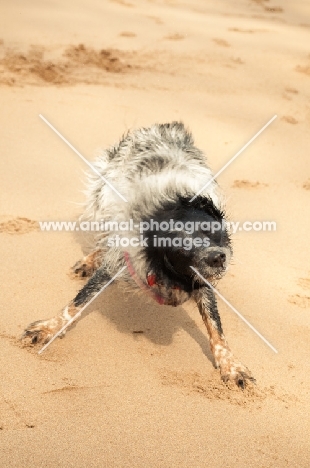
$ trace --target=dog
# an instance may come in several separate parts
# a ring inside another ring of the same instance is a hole
[[[93,164],[94,170],[88,177],[84,220],[94,220],[110,228],[101,230],[96,239],[93,251],[73,266],[73,274],[79,277],[89,277],[88,281],[71,302],[56,317],[31,323],[25,330],[22,338],[31,344],[46,343],[70,321],[110,280],[121,281],[131,289],[148,295],[159,303],[176,307],[191,299],[195,301],[206,327],[216,367],[220,369],[221,378],[225,381],[232,381],[242,388],[254,380],[249,370],[235,358],[224,336],[214,291],[214,285],[225,273],[232,255],[232,247],[218,187],[207,164],[205,155],[195,146],[192,135],[180,121],[140,129],[126,133],[117,144],[101,152]],[[206,190],[199,192],[207,184]]]

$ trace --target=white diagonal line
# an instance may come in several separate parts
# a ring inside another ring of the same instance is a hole
[[[70,142],[42,115],[40,113],[39,116],[57,135],[75,152],[96,174],[100,176],[103,181],[124,201],[127,202],[127,199],[101,174]]]
[[[101,292],[115,280],[117,276],[118,276],[123,272],[126,267],[125,265],[121,270],[102,287],[99,292],[97,292],[93,298],[74,315],[57,333],[51,338],[49,342],[44,345],[38,353],[39,354],[40,354],[60,335],[61,335],[66,328],[71,325],[71,323],[75,321],[90,304],[98,297]]]
[[[229,166],[253,141],[277,118],[277,116],[275,115],[253,136],[229,161],[202,187],[190,201],[191,202],[203,191]]]
[[[267,339],[256,330],[254,326],[249,323],[236,308],[229,303],[217,290],[193,267],[191,265],[191,268],[218,296],[236,313],[238,317],[246,323],[249,327],[253,331],[276,353],[278,353],[278,351],[269,343]]]

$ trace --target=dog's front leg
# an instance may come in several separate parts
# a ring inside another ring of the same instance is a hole
[[[79,311],[84,306],[112,279],[105,269],[101,266],[93,275],[72,301],[62,310],[60,314],[50,319],[37,321],[30,324],[25,330],[22,337],[26,342],[35,343],[40,342],[45,343],[49,341],[56,333],[60,331],[62,327],[68,323]],[[65,332],[61,335],[63,336]]]
[[[203,287],[198,291],[196,299],[199,310],[205,324],[208,332],[211,350],[215,361],[216,367],[220,368],[221,376],[224,381],[234,380],[239,387],[245,387],[247,381],[255,382],[255,380],[248,369],[235,358],[229,347],[223,332],[220,318],[214,293],[209,287]]]

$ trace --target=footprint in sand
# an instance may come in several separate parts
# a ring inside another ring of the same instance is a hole
[[[254,30],[250,29],[246,29],[234,27],[235,28],[228,28],[228,31],[236,32],[245,33],[254,33]]]
[[[290,124],[297,124],[298,122],[299,121],[294,118],[295,117],[289,116],[284,116],[280,119]]]
[[[121,32],[119,35],[119,36],[128,38],[132,37],[136,37],[136,34],[133,32],[127,31],[123,31],[125,32]]]
[[[196,372],[178,372],[167,369],[162,369],[159,374],[162,384],[177,387],[187,393],[198,394],[210,400],[221,400],[227,403],[244,407],[254,405],[259,408],[263,401],[270,398],[286,403],[290,400],[290,395],[279,392],[272,386],[264,388],[250,384],[241,392],[233,383],[225,383],[220,380],[217,371],[212,371],[209,376],[201,375]]]
[[[292,94],[298,94],[298,90],[294,88],[288,87],[286,89],[285,87],[285,92]]]
[[[296,294],[294,295],[289,296],[288,301],[289,302],[301,308],[309,308],[310,306],[310,297],[307,295]],[[310,291],[310,278],[299,278],[297,282],[298,286],[299,286],[304,290],[306,291]]]
[[[275,6],[271,6],[269,7],[265,6],[265,10],[271,13],[282,13],[284,11],[282,7]]]
[[[306,190],[310,190],[310,179],[309,179],[303,184],[303,188]]]
[[[298,285],[302,287],[302,288],[306,290],[310,290],[310,278],[299,278],[298,283]]]
[[[23,234],[39,230],[39,225],[37,221],[34,221],[27,218],[26,218],[19,217],[15,218],[3,221],[0,221],[0,233],[13,234]]]
[[[282,7],[267,5],[265,4],[270,1],[268,0],[253,0],[254,2],[260,6],[266,11],[270,12],[271,13],[277,13],[282,12],[284,11]]]
[[[310,297],[308,296],[303,296],[299,294],[295,294],[297,295],[290,296],[287,301],[295,305],[296,305],[301,308],[309,308],[310,306]]]
[[[300,92],[297,89],[289,87],[287,87],[284,90],[283,94],[282,92],[282,98],[286,99],[287,100],[291,101],[293,97],[293,95],[296,95]]]
[[[212,38],[213,42],[220,46],[224,47],[228,47],[232,46],[225,40],[220,38]]]
[[[234,57],[236,58],[231,58],[231,61],[236,64],[244,64],[245,62],[239,57]]]
[[[171,34],[167,36],[164,37],[164,39],[169,40],[181,40],[185,38],[185,36],[181,34],[177,33],[173,34]]]
[[[296,71],[310,76],[310,65],[300,66],[299,64],[295,69]]]
[[[61,56],[52,60],[47,60],[45,56],[46,51],[43,47],[31,46],[28,51],[23,51],[22,53],[17,50],[6,48],[0,59],[0,84],[15,86],[20,84],[53,85],[73,85],[77,83],[98,84],[104,80],[103,72],[112,73],[120,73],[131,72],[135,68],[139,68],[128,62],[126,58],[133,57],[132,52],[127,52],[118,50],[104,49],[99,50],[80,44],[78,45],[72,45],[63,50]]]
[[[253,182],[252,182],[248,180],[235,180],[232,186],[232,188],[242,188],[249,189],[267,187],[268,185],[269,184],[258,182],[259,181]]]

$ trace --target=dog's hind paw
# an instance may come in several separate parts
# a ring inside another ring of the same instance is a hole
[[[221,377],[224,382],[228,382],[231,381],[235,382],[237,386],[243,389],[250,383],[255,384],[256,382],[255,378],[251,374],[251,373],[243,364],[236,362],[231,363],[223,365],[225,366],[220,366],[221,373]]]
[[[34,322],[28,325],[21,337],[21,339],[24,343],[29,345],[39,343],[43,343],[43,344],[47,343],[58,330],[59,328],[59,324],[57,319],[54,318],[49,320],[43,320]]]

